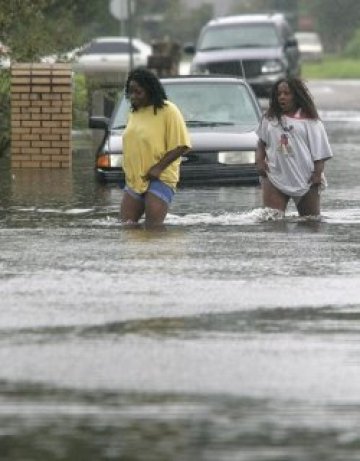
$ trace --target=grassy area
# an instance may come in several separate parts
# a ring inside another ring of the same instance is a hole
[[[360,79],[360,60],[339,57],[331,55],[332,56],[325,56],[322,62],[318,63],[312,63],[304,62],[302,65],[302,77],[306,79],[343,79]]]

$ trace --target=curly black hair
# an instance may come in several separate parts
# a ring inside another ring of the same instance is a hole
[[[128,100],[130,98],[129,89],[129,85],[131,81],[134,81],[145,90],[149,98],[150,102],[154,107],[154,113],[156,114],[157,110],[162,108],[165,104],[167,97],[165,90],[163,86],[157,77],[154,72],[143,66],[132,69],[129,73],[125,85],[125,95]],[[133,112],[135,109],[133,106],[132,108]]]
[[[269,107],[265,115],[269,118],[277,118],[279,121],[283,113],[278,101],[278,88],[281,83],[287,83],[294,97],[294,102],[297,108],[300,109],[305,116],[311,119],[318,119],[319,115],[312,97],[306,85],[303,80],[297,77],[286,77],[278,80],[272,88],[269,101]]]

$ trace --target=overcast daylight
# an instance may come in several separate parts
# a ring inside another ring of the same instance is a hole
[[[358,0],[0,0],[0,461],[360,461],[359,389],[360,269],[360,11]]]

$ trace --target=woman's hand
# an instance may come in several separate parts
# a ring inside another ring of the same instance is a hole
[[[265,143],[259,139],[258,143],[255,156],[255,159],[257,171],[260,176],[266,177],[269,170],[269,168],[267,162],[266,152],[265,147]]]
[[[322,181],[322,172],[320,172],[314,171],[311,175],[310,180],[309,182],[314,185],[320,185]]]
[[[310,178],[309,183],[313,184],[314,185],[320,185],[322,182],[322,174],[324,170],[324,160],[319,160],[314,162],[314,170],[311,175]]]
[[[144,177],[144,179],[149,180],[159,179],[160,176],[162,172],[162,168],[160,166],[156,165],[155,165],[153,166],[152,166]]]
[[[269,170],[269,168],[266,160],[265,158],[263,159],[258,159],[256,163],[257,171],[260,176],[266,177]]]
[[[163,170],[182,155],[186,153],[190,150],[188,146],[179,146],[172,150],[167,152],[161,160],[156,164],[152,166],[144,177],[145,180],[159,179],[160,176]]]

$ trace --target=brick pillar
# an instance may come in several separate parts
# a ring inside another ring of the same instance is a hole
[[[72,125],[72,78],[71,65],[62,63],[50,64],[36,64],[18,63],[11,66],[11,168],[70,168],[72,163],[71,133]]]

